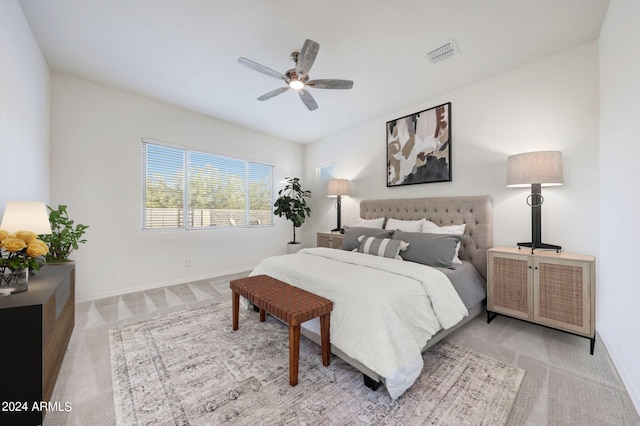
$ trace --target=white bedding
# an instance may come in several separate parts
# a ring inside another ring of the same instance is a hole
[[[252,271],[251,275],[265,274],[332,300],[334,304],[330,322],[331,343],[350,356],[385,378],[385,384],[391,397],[395,400],[410,387],[419,375],[423,366],[421,351],[429,339],[442,328],[447,329],[461,321],[469,313],[447,277],[436,269],[415,263],[340,250],[325,248],[302,249],[298,254],[271,257],[264,260]]]

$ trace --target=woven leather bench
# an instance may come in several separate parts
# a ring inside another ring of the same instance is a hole
[[[321,329],[322,359],[324,367],[330,365],[330,313],[333,308],[333,301],[324,298],[266,275],[258,275],[230,281],[230,286],[232,293],[232,322],[233,330],[237,330],[239,326],[239,297],[242,296],[259,308],[261,322],[264,322],[266,313],[270,314],[289,325],[289,369],[291,386],[297,385],[298,379],[299,350],[300,336],[300,324],[313,318],[320,317]]]

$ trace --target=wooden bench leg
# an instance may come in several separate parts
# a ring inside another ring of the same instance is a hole
[[[266,318],[266,313],[265,309],[261,308],[259,308],[259,312],[260,322],[265,322]]]
[[[322,359],[323,365],[328,367],[330,364],[331,347],[330,340],[330,313],[320,316],[321,330]]]
[[[239,294],[233,291],[232,296],[232,329],[234,330],[238,330],[239,324]]]
[[[290,386],[296,386],[298,382],[299,351],[300,339],[300,325],[291,326],[290,324],[289,329],[289,354]]]

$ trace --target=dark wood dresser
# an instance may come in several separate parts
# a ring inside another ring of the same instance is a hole
[[[29,291],[0,298],[0,337],[2,378],[0,382],[0,424],[23,425],[40,425],[47,410],[60,410],[69,409],[67,401],[50,401],[74,326],[75,308],[75,268],[73,264],[45,265],[33,276],[29,276]]]

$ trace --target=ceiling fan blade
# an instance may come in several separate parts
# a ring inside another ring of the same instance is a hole
[[[306,83],[309,86],[320,89],[352,89],[353,85],[353,81],[349,80],[329,79],[321,79],[317,80],[313,80]]]
[[[318,106],[315,100],[309,92],[304,89],[300,89],[298,92],[300,97],[302,101],[309,110],[312,111],[317,110]]]
[[[262,101],[264,101],[281,94],[289,90],[289,86],[284,86],[271,91],[257,98],[257,100]]]
[[[243,57],[240,57],[238,60],[239,63],[249,68],[269,76],[280,79],[286,82],[287,80],[285,76],[278,72],[269,68],[258,63]]]
[[[302,49],[299,55],[296,66],[296,72],[299,77],[302,78],[307,76],[314,62],[319,50],[319,44],[313,40],[307,39],[304,44]]]

